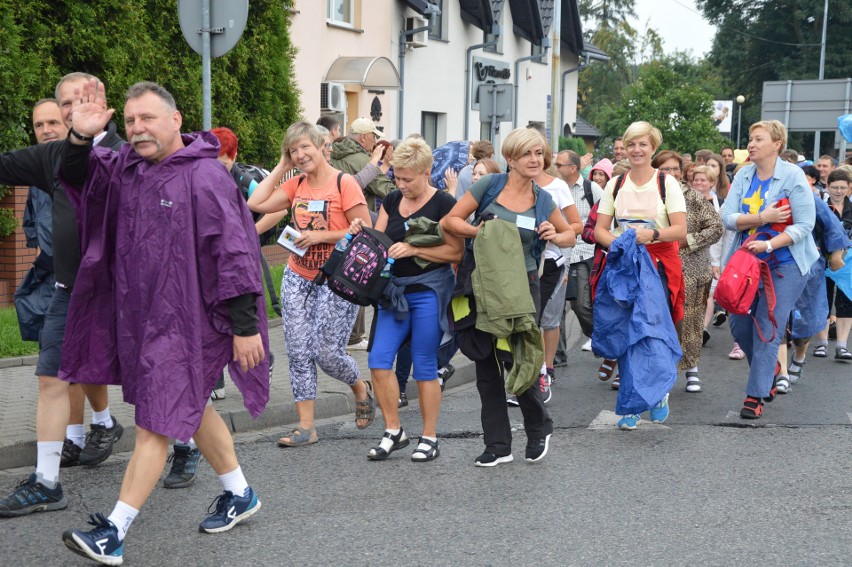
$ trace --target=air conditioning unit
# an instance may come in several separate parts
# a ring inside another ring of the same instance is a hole
[[[320,95],[321,101],[321,111],[345,112],[346,101],[344,85],[339,83],[327,82],[322,82]]]
[[[416,48],[427,46],[428,38],[428,29],[425,29],[415,34],[406,36],[406,45]],[[405,18],[405,28],[406,32],[429,26],[429,20],[422,17],[415,16]]]

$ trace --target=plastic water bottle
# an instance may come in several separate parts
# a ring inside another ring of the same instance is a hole
[[[380,274],[380,277],[385,278],[390,278],[392,275],[392,271],[393,265],[395,261],[393,258],[389,257],[388,256],[387,261]]]
[[[347,232],[344,237],[337,242],[335,246],[335,250],[342,252],[348,248],[349,244],[353,237],[353,235]]]

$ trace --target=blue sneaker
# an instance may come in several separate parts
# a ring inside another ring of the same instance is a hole
[[[89,517],[89,524],[96,527],[90,531],[86,532],[74,529],[65,531],[62,536],[63,542],[72,552],[100,563],[108,565],[121,565],[123,561],[123,544],[118,537],[118,531],[114,524],[101,514],[98,513]]]
[[[169,456],[168,461],[172,462],[172,466],[168,475],[163,482],[163,487],[172,489],[188,487],[194,483],[197,475],[197,468],[202,456],[199,449],[192,449],[188,446],[175,443],[174,448],[174,452]]]
[[[209,516],[199,525],[199,531],[207,533],[218,533],[230,530],[238,523],[259,511],[261,507],[261,503],[253,490],[249,487],[246,491],[244,496],[235,496],[231,491],[226,491],[215,499],[208,509]]]
[[[662,423],[669,417],[669,407],[668,402],[669,394],[667,393],[658,404],[649,410],[649,413],[652,423]]]
[[[60,510],[67,507],[67,501],[63,493],[61,486],[58,482],[52,490],[38,481],[36,474],[32,473],[28,478],[20,482],[13,493],[7,497],[0,500],[0,517],[15,517],[37,512]]]
[[[632,414],[623,416],[618,422],[617,426],[623,430],[635,430],[640,422],[640,415],[636,414]]]

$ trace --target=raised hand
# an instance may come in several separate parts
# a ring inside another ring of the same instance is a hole
[[[74,88],[74,99],[72,103],[71,117],[72,127],[74,131],[84,136],[93,137],[102,132],[114,114],[114,109],[107,109],[104,85],[95,79],[90,79],[83,84],[81,89]]]

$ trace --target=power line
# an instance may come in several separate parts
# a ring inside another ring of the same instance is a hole
[[[799,47],[804,47],[821,46],[821,43],[796,43],[782,42],[760,37],[743,31],[728,27],[724,30],[733,32],[757,40],[779,45]],[[671,1],[696,14],[704,18],[704,15],[679,0],[671,0]]]

